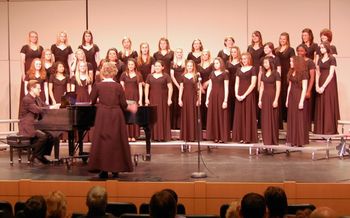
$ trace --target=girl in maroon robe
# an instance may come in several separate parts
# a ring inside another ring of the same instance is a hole
[[[233,141],[237,142],[246,143],[255,143],[258,141],[257,132],[257,123],[256,112],[257,108],[256,104],[255,87],[257,78],[256,71],[252,65],[252,58],[250,53],[242,53],[242,67],[238,69],[236,73],[235,90],[235,95],[236,99],[232,135]]]
[[[315,109],[314,132],[318,134],[337,134],[338,120],[340,120],[339,105],[337,85],[336,70],[337,63],[335,57],[331,53],[331,45],[327,42],[323,42],[325,43],[321,43],[320,48],[321,56],[317,63],[316,84],[315,83],[317,93],[316,98]]]
[[[60,103],[61,103],[61,97],[66,93],[64,92],[70,91],[70,88],[68,76],[65,73],[65,68],[62,62],[56,62],[53,66],[53,74],[50,78],[49,85],[49,93],[52,104],[53,105]]]
[[[179,92],[178,103],[181,108],[181,119],[180,138],[185,141],[194,141],[198,138],[198,108],[201,102],[200,97],[201,97],[200,88],[199,78],[197,74],[195,62],[193,60],[189,60],[186,64],[185,72],[181,75]]]
[[[208,109],[207,116],[207,139],[212,140],[216,143],[221,143],[229,141],[229,132],[228,107],[228,100],[229,78],[228,73],[225,68],[225,64],[223,60],[219,57],[214,59],[214,68],[209,78],[209,83],[206,98],[206,105]]]
[[[148,105],[157,106],[157,121],[153,127],[152,132],[152,139],[158,141],[168,141],[171,139],[170,116],[170,112],[169,107],[172,103],[172,95],[173,89],[170,76],[166,73],[164,73],[164,66],[163,62],[159,60],[155,62],[154,67],[155,72],[153,74],[149,74],[146,80],[145,87],[145,102],[146,106]]]
[[[131,58],[129,58],[127,62],[127,67],[125,73],[124,71],[120,78],[120,83],[122,86],[125,92],[126,99],[130,101],[133,101],[139,105],[142,105],[143,88],[142,87],[142,78],[141,74],[137,71],[136,64],[137,64],[135,59]],[[137,137],[138,138],[140,134],[140,130],[138,125],[136,124],[131,124],[127,126],[128,134],[128,140],[131,141],[135,142]]]
[[[258,105],[261,110],[261,127],[263,142],[264,145],[278,145],[279,125],[278,121],[279,117],[278,105],[280,92],[281,83],[281,79],[279,73],[274,69],[274,65],[272,58],[266,57],[263,61],[263,73],[261,79],[261,85],[259,91],[259,98]]]
[[[164,72],[169,75],[170,75],[171,63],[173,61],[174,57],[174,52],[171,50],[169,41],[167,38],[163,37],[159,39],[158,46],[158,51],[154,53],[153,57],[154,57],[156,61],[159,60],[161,60],[164,64]]]
[[[287,135],[286,142],[292,146],[296,146],[300,147],[304,145],[309,143],[309,132],[307,111],[304,106],[305,104],[305,97],[307,89],[308,77],[309,76],[306,67],[306,63],[303,57],[294,56],[291,62],[291,68],[288,73],[288,84],[289,82],[287,93],[286,104],[285,104],[288,109],[287,126]]]
[[[187,59],[188,60],[193,60],[195,63],[197,65],[201,63],[201,57],[203,49],[203,47],[202,43],[200,39],[195,39],[192,43],[191,52],[188,54]]]
[[[33,60],[36,58],[41,58],[43,50],[43,47],[39,44],[38,39],[38,33],[35,31],[30,31],[28,35],[28,43],[21,48],[20,55],[20,59],[21,79],[20,95],[19,104],[19,109],[21,106],[22,98],[24,97],[24,93],[26,89],[24,85],[24,83],[27,72],[29,69]]]
[[[130,38],[131,37],[123,37],[122,42],[122,46],[123,46],[122,50],[119,51],[118,56],[120,60],[126,64],[128,63],[128,59],[130,58],[137,59],[138,56],[137,51],[133,50],[132,47],[132,42]]]

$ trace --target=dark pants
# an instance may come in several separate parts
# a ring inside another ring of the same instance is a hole
[[[32,138],[32,143],[31,143],[34,150],[34,156],[38,156],[51,155],[51,152],[54,144],[56,145],[57,143],[57,146],[59,142],[59,138],[49,133],[38,130],[37,131],[35,137]]]

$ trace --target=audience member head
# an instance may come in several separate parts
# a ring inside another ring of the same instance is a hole
[[[88,214],[91,215],[104,215],[107,205],[107,193],[105,188],[100,186],[93,186],[89,191],[87,195],[86,204],[88,208]]]
[[[285,194],[284,190],[278,187],[269,186],[266,190],[265,189],[264,196],[268,210],[268,214],[270,218],[282,218],[287,212],[287,207],[288,207],[286,194]]]
[[[312,210],[308,208],[307,209],[301,210],[297,210],[296,213],[295,217],[298,218],[309,218],[311,213],[312,213]]]
[[[310,214],[310,218],[334,218],[338,217],[335,211],[332,209],[328,207],[319,207],[317,208]]]
[[[168,188],[169,189],[164,189],[161,191],[166,191],[170,193],[174,199],[177,204],[178,202],[178,197],[177,193],[173,190]]]
[[[163,190],[163,191],[158,192],[153,195],[150,201],[150,217],[155,218],[174,218],[176,215],[176,202],[174,198],[170,192],[168,191]]]
[[[66,217],[67,209],[67,202],[64,194],[60,191],[53,191],[55,192],[51,192],[46,199],[47,209],[47,218],[64,218]]]
[[[229,206],[229,207],[226,211],[225,218],[240,218],[239,214],[239,210],[240,204],[239,206],[239,201],[233,201]]]
[[[266,209],[266,205],[264,197],[262,195],[255,193],[248,193],[243,197],[241,201],[240,216],[243,218],[261,218],[265,217]]]
[[[43,196],[36,195],[29,198],[25,203],[24,214],[26,218],[45,218],[47,209],[45,200]]]

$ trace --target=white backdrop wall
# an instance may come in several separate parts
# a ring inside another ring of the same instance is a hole
[[[57,32],[61,30],[67,31],[70,43],[73,49],[77,48],[81,41],[82,34],[87,25],[94,35],[94,40],[101,50],[101,57],[105,57],[107,49],[112,47],[121,48],[121,41],[124,36],[130,36],[132,40],[134,49],[138,50],[139,44],[144,41],[149,42],[152,53],[156,51],[158,39],[162,36],[169,38],[172,49],[183,48],[185,53],[189,52],[193,39],[200,38],[206,48],[210,50],[214,57],[223,46],[223,37],[230,35],[234,37],[238,46],[244,51],[250,42],[251,33],[255,30],[261,30],[265,42],[270,41],[277,44],[280,33],[285,31],[290,34],[292,47],[296,47],[301,41],[300,35],[303,28],[308,27],[314,31],[315,41],[319,43],[319,32],[322,28],[330,27],[334,34],[334,43],[337,47],[339,54],[337,58],[338,62],[337,76],[342,119],[350,120],[350,114],[346,113],[350,105],[350,87],[348,83],[350,75],[347,71],[350,67],[350,44],[348,40],[349,31],[348,26],[350,1],[346,0],[224,0],[217,1],[207,0],[137,0],[133,1],[119,0],[40,0],[14,0],[6,1],[0,0],[0,69],[2,73],[0,91],[0,98],[4,103],[0,110],[0,119],[12,117],[16,118],[18,114],[18,102],[20,79],[19,52],[21,48],[27,41],[27,35],[30,30],[36,30],[39,34],[40,44],[48,48],[55,42]],[[11,98],[9,101],[9,85],[11,83]],[[8,108],[11,103],[11,112]]]

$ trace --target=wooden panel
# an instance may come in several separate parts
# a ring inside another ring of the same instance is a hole
[[[247,14],[247,5],[246,0],[223,0],[219,1],[205,0],[167,0],[167,21],[168,37],[173,49],[179,48],[183,48],[186,53],[190,52],[192,41],[196,38],[201,38],[204,47],[212,52],[212,56],[216,56],[219,50],[223,48],[224,36],[233,36],[238,46],[245,48],[247,44],[246,38],[247,28],[247,24],[246,20]]]
[[[20,189],[21,195],[30,196],[36,194],[46,195],[53,191],[58,190],[63,191],[61,192],[66,193],[67,196],[76,197],[86,196],[87,192],[89,191],[91,187],[96,186],[105,186],[105,182],[101,181],[102,182],[95,181],[97,182],[90,182],[88,181],[84,182],[78,181],[80,182],[68,181],[40,181],[22,180],[20,184]]]
[[[338,54],[339,57],[350,57],[350,52],[349,33],[348,29],[350,17],[349,11],[350,5],[350,1],[346,0],[331,0],[331,28],[333,32],[333,43],[337,46]]]
[[[289,203],[310,203],[316,206],[327,206],[333,208],[341,215],[346,215],[350,214],[350,210],[348,206],[350,198],[349,184],[325,183],[297,183],[293,182],[275,183],[220,183],[202,182],[174,183],[168,182],[164,183],[158,182],[153,183],[108,181],[104,182],[80,181],[82,182],[48,181],[20,180],[21,181],[0,181],[0,198],[14,203],[18,200],[25,201],[30,195],[39,194],[46,196],[50,192],[56,190],[60,190],[66,195],[68,202],[68,213],[77,212],[86,212],[87,208],[85,204],[86,195],[91,186],[98,185],[107,187],[108,196],[108,201],[131,202],[135,203],[138,208],[141,203],[149,202],[151,195],[155,192],[165,188],[173,188],[180,196],[179,201],[185,205],[187,214],[219,214],[219,209],[222,204],[229,203],[236,200],[240,200],[246,193],[251,192],[263,193],[266,187],[272,185],[276,185],[284,188],[287,194]],[[118,190],[122,190],[121,194],[111,193],[111,186],[117,186]],[[190,191],[191,194],[184,194],[183,191],[192,189],[194,192]],[[129,194],[123,190],[136,190]],[[183,189],[177,187],[187,187]]]
[[[74,50],[77,46],[81,44],[81,37],[85,27],[85,0],[67,0],[65,1],[12,1],[9,3],[10,9],[10,42],[11,60],[19,60],[19,53],[22,46],[27,43],[28,35],[29,31],[34,30],[38,32],[40,44],[49,49],[51,45],[56,42],[56,36],[58,32],[63,30],[67,32],[69,43]]]
[[[136,1],[111,0],[89,0],[89,28],[93,32],[95,41],[101,50],[101,57],[105,57],[106,53],[108,49],[114,47],[120,50],[122,46],[121,43],[123,37],[127,36],[131,37],[134,49],[138,51],[139,49],[139,44],[144,41],[149,43],[152,52],[156,51],[158,39],[166,34],[165,3],[167,1],[161,0]]]
[[[315,41],[319,42],[319,31],[324,28],[329,26],[329,0],[312,0],[304,1],[298,5],[295,1],[279,0],[268,0],[264,1],[256,0],[248,0],[248,21],[249,43],[251,39],[251,33],[256,30],[261,31],[264,42],[272,41],[277,46],[280,33],[287,32],[290,34],[292,48],[295,47],[301,43],[301,33],[302,29],[307,27],[312,29],[315,37]]]
[[[350,85],[349,87],[350,76],[349,72],[350,66],[350,57],[346,58],[339,58],[341,57],[337,58],[337,68],[336,72],[337,76],[338,91],[340,108],[341,119],[344,120],[350,120],[350,112],[349,114],[350,103],[349,98],[350,100]],[[350,126],[345,126],[345,129],[348,134],[350,131]],[[339,131],[341,131],[340,128]]]
[[[0,71],[2,74],[1,79],[0,94],[0,98],[3,103],[4,103],[0,108],[0,119],[9,119],[9,106],[10,102],[9,97],[9,62],[7,61],[0,61]],[[0,131],[9,131],[8,126],[8,125],[1,124],[0,127]]]
[[[18,118],[19,106],[20,87],[21,83],[21,72],[19,59],[15,61],[10,61],[10,71],[11,77],[10,81],[11,85],[11,115],[14,119]]]
[[[234,198],[238,198],[246,194],[246,190],[251,190],[251,192],[256,192],[262,194],[268,186],[281,186],[284,184],[269,184],[259,183],[259,185],[258,185],[254,183],[209,183],[211,184],[207,184],[207,192],[206,194],[207,198],[229,198],[227,199]]]
[[[7,60],[8,60],[8,15],[7,11],[8,3],[3,1],[1,1],[0,4],[0,33],[1,31],[0,38],[0,61]]]

